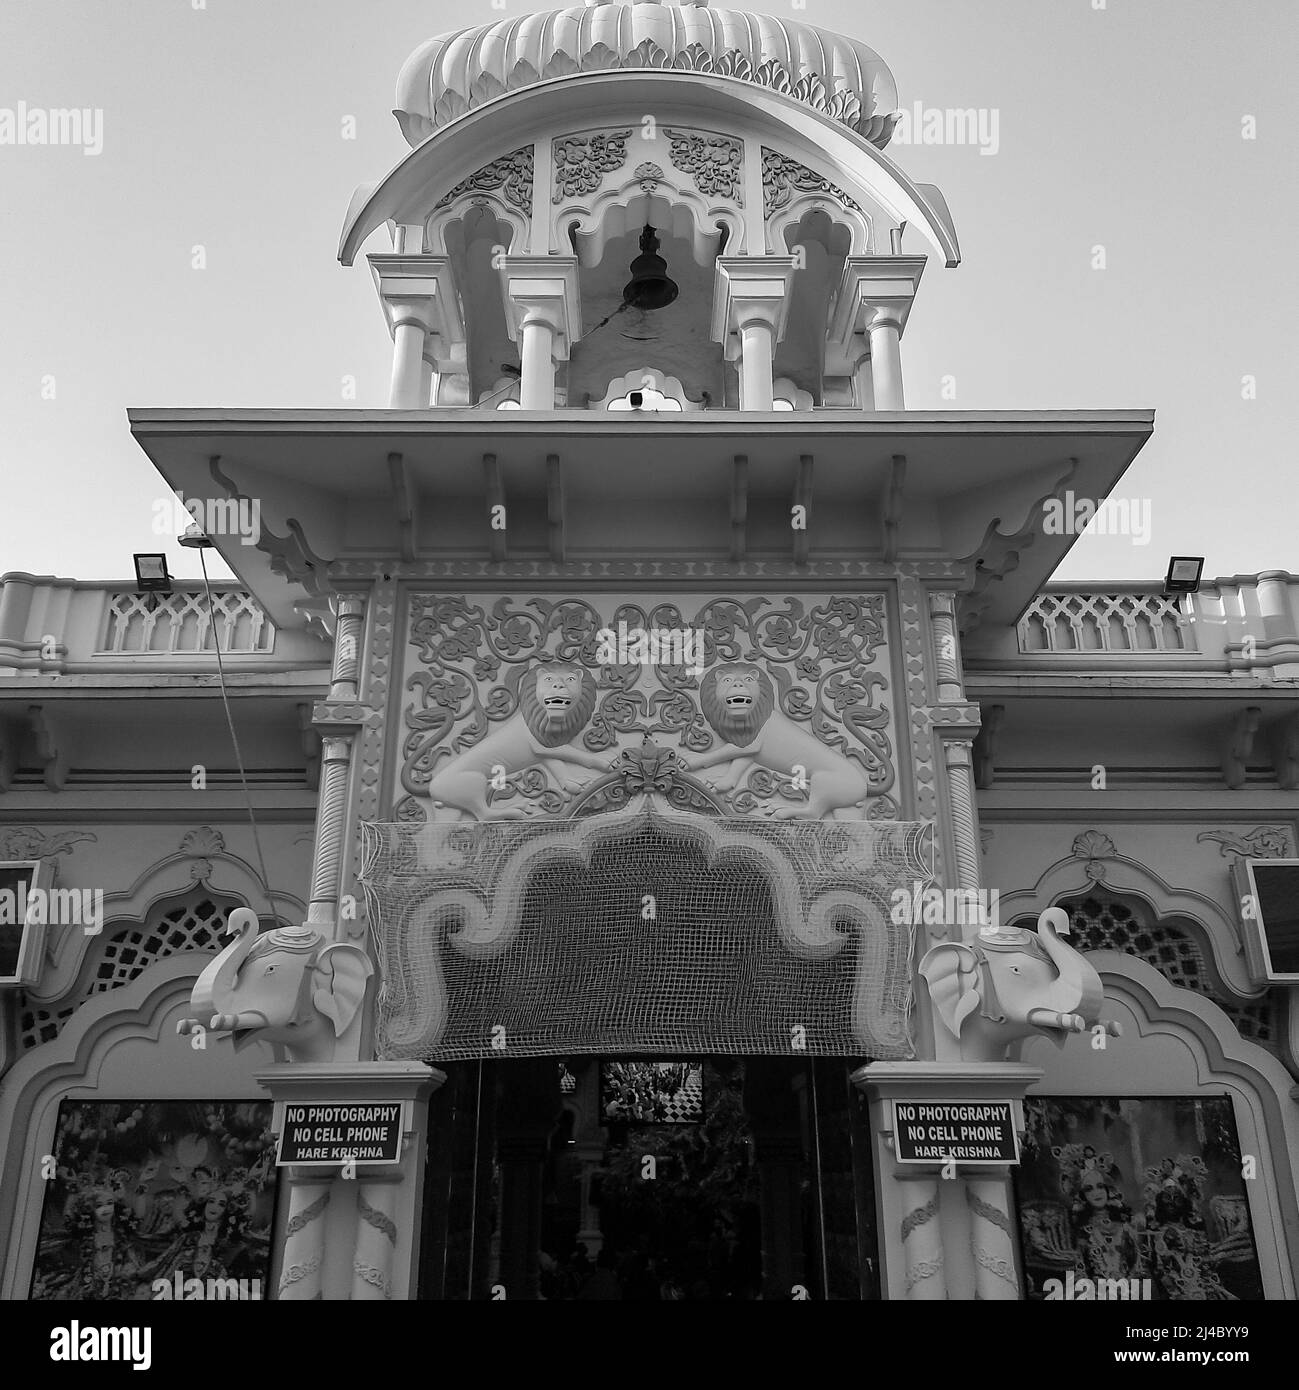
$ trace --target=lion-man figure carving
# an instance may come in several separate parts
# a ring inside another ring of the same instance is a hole
[[[796,787],[806,787],[808,801],[778,806],[770,812],[776,818],[837,816],[863,805],[870,789],[865,771],[802,728],[777,708],[774,688],[769,674],[751,663],[732,663],[716,667],[703,678],[700,690],[700,712],[716,736],[722,740],[721,745],[689,758],[690,770],[699,771],[726,764],[719,777],[709,779],[720,791],[732,791],[755,765],[763,767]]]
[[[610,753],[596,754],[572,743],[588,725],[596,704],[597,688],[591,673],[569,664],[545,664],[528,669],[520,682],[518,708],[514,715],[478,743],[446,762],[432,777],[428,791],[435,804],[456,809],[471,819],[519,819],[529,813],[524,806],[491,807],[488,790],[503,787],[506,779],[526,769],[539,765],[547,769],[566,793],[579,790],[584,780],[573,776],[574,768],[608,771]]]

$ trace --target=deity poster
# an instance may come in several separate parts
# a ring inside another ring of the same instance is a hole
[[[63,1100],[60,1107],[30,1295],[31,1299],[121,1301],[224,1299],[266,1299],[276,1184],[270,1102],[109,1101]]]
[[[1231,1099],[1225,1097],[1063,1098],[1032,1097],[1025,1101],[1026,1133],[1016,1185],[1027,1296],[1033,1300],[1148,1299],[1154,1301],[1234,1301],[1264,1298]]]

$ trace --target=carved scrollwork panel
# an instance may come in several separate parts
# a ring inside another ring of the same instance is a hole
[[[607,809],[617,806],[660,751],[672,750],[672,786],[685,806],[711,813],[896,819],[895,718],[887,699],[891,682],[886,656],[887,612],[883,594],[671,600],[483,597],[417,593],[411,595],[404,690],[415,698],[404,708],[400,781],[406,796],[395,810],[398,820],[425,820],[428,798],[446,816],[513,818],[535,814],[572,816],[597,781]]]

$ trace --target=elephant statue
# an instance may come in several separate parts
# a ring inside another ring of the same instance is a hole
[[[342,1039],[360,1025],[361,1008],[373,967],[366,953],[354,944],[332,943],[321,929],[313,925],[279,928],[260,935],[258,919],[249,908],[233,910],[225,934],[234,938],[202,972],[191,991],[191,1004],[196,1016],[179,1021],[178,1032],[184,1035],[199,1030],[232,1034],[236,1050],[255,1039],[271,1042],[276,1061],[316,1062],[333,1060]]]
[[[985,928],[968,943],[945,942],[932,948],[919,964],[939,1023],[959,1044],[962,1061],[995,1061],[1004,1060],[1010,1043],[1035,1035],[1049,1036],[1062,1048],[1067,1036],[1097,1026],[1104,993],[1098,973],[1085,957],[1060,939],[1071,932],[1068,915],[1055,906],[1039,915],[1037,932],[1011,928]],[[1102,1024],[1108,1036],[1121,1036],[1118,1023]]]

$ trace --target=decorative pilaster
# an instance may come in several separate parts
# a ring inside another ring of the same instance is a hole
[[[980,880],[980,863],[973,775],[972,741],[968,739],[946,738],[942,740],[944,762],[946,767],[952,830],[956,856],[957,886],[963,889],[978,889]],[[978,924],[966,923],[968,935],[977,932]]]
[[[723,344],[725,360],[740,363],[740,408],[745,411],[772,411],[774,402],[773,373],[775,347],[785,334],[796,262],[793,256],[743,256],[717,258],[711,337]]]
[[[352,1299],[356,1301],[390,1300],[392,1296],[392,1268],[399,1235],[394,1218],[398,1193],[397,1176],[372,1178],[357,1187],[357,1222],[353,1268]]]
[[[277,1298],[286,1301],[310,1301],[322,1298],[322,1272],[325,1255],[324,1222],[322,1218],[330,1201],[330,1180],[307,1170],[291,1169],[288,1176],[289,1198],[289,1213],[284,1236]]]
[[[955,619],[955,601],[952,592],[931,590],[928,595],[930,619],[937,683],[937,696],[940,703],[961,702],[964,698],[963,686],[958,653],[958,642]]]
[[[444,256],[381,254],[368,257],[394,338],[394,357],[389,406],[394,409],[415,409],[429,406],[424,365],[426,354],[435,362],[450,358],[454,345],[465,342],[465,330],[449,258]]]
[[[308,916],[308,923],[336,925],[346,816],[347,791],[354,733],[326,736],[322,741],[321,775]]]
[[[965,1195],[971,1218],[970,1244],[975,1263],[976,1298],[985,1301],[1018,1300],[1020,1292],[1015,1270],[1016,1241],[1008,1211],[1006,1177],[981,1178],[970,1177],[966,1179]]]
[[[1010,1162],[974,1166],[943,1158],[903,1163],[897,1159],[894,1129],[894,1102],[976,1104],[992,1101],[1009,1103],[1016,1132],[1023,1135],[1023,1097],[1044,1075],[1040,1068],[1005,1062],[873,1062],[853,1073],[852,1082],[868,1096],[879,1189],[878,1220],[882,1238],[883,1286],[889,1298],[925,1300],[1019,1299],[1018,1247],[1010,1214]]]
[[[874,409],[878,411],[900,411],[905,408],[900,353],[900,342],[927,258],[921,256],[867,255],[847,257],[827,335],[827,371],[839,371],[838,362],[854,368],[868,341]]]
[[[519,344],[521,366],[520,405],[523,410],[550,410],[554,408],[556,364],[569,358],[572,343],[582,336],[577,256],[516,255],[500,257],[500,274],[507,326],[511,339]]]
[[[419,1063],[405,1062],[279,1064],[256,1075],[273,1100],[272,1129],[278,1140],[284,1129],[286,1109],[294,1105],[368,1105],[397,1102],[402,1106],[402,1134],[398,1162],[385,1164],[360,1161],[351,1164],[293,1165],[286,1167],[290,1209],[280,1238],[278,1296],[279,1300],[405,1300],[415,1297],[421,1227],[419,1210],[423,1187],[429,1094],[445,1082],[445,1074]]]
[[[925,1178],[908,1184],[906,1190],[907,1197],[916,1203],[901,1220],[899,1231],[907,1299],[917,1301],[945,1300],[947,1295],[937,1179]]]
[[[334,607],[336,621],[335,640],[329,700],[357,700],[359,687],[360,644],[366,609],[366,599],[360,595],[348,595],[336,600]]]

